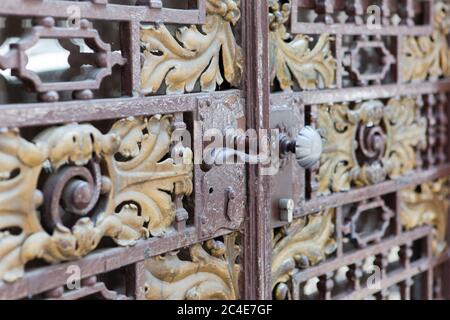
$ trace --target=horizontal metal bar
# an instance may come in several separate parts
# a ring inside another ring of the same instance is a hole
[[[372,256],[385,252],[387,249],[407,244],[422,238],[426,239],[432,231],[431,226],[424,226],[402,234],[398,236],[392,237],[379,243],[361,250],[345,255],[339,258],[331,259],[322,264],[300,272],[294,275],[295,282],[299,284],[311,279],[337,270],[342,267],[350,265],[358,261],[361,261]],[[426,257],[427,262],[426,265],[429,266],[431,257]]]
[[[431,25],[417,26],[384,26],[380,28],[370,28],[366,25],[342,24],[309,23],[297,22],[292,22],[291,32],[295,34],[305,34],[309,35],[318,34],[328,34],[335,35],[333,34],[350,35],[369,35],[392,36],[404,35],[409,36],[420,36],[431,35],[433,32],[433,28]]]
[[[353,190],[348,192],[338,193],[327,196],[317,197],[307,202],[299,208],[297,208],[295,216],[298,218],[306,215],[331,208],[335,208],[350,202],[356,202],[396,192],[403,189],[414,187],[423,183],[450,175],[450,165],[444,165],[424,171],[415,171],[408,174],[395,180],[385,182],[375,185]]]
[[[425,272],[429,266],[429,258],[423,258],[411,264],[411,267],[407,269],[402,269],[391,272],[388,276],[381,280],[379,288],[370,288],[366,287],[361,289],[362,290],[355,291],[349,294],[345,294],[339,295],[332,299],[339,300],[361,300],[367,297],[382,291],[402,282],[412,278],[419,274]]]
[[[434,257],[433,258],[432,266],[434,268],[438,267],[447,262],[449,262],[450,258],[450,248],[448,249],[447,249],[439,255]]]
[[[165,114],[177,112],[185,112],[194,111],[197,106],[198,99],[205,98],[214,98],[225,99],[232,96],[241,96],[241,91],[237,90],[232,90],[224,92],[188,94],[184,95],[164,96],[159,96],[136,98],[124,98],[81,101],[74,101],[50,103],[12,104],[0,105],[0,127],[25,127],[57,124],[62,123],[77,122],[124,118],[132,116],[143,116],[157,114]]]
[[[40,268],[26,273],[24,277],[12,283],[0,282],[0,300],[9,299],[17,299],[42,293],[66,284],[69,275],[67,272],[69,266],[79,266],[82,279],[115,270],[120,268],[164,253],[173,251],[199,242],[196,227],[191,227],[180,233],[175,233],[169,234],[162,238],[154,238],[143,241],[139,241],[134,247],[120,247],[95,251],[91,254],[79,260]],[[222,230],[210,238],[222,236],[232,232]]]
[[[353,18],[359,17],[361,21],[357,24],[353,22],[347,23],[338,22],[332,23],[302,21],[298,21],[298,12],[304,10],[312,10],[317,9],[317,3],[313,0],[292,0],[291,29],[291,33],[314,34],[321,34],[325,33],[353,35],[418,35],[431,35],[433,31],[434,15],[434,0],[418,0],[426,5],[423,12],[425,14],[423,23],[419,25],[384,25],[385,21],[375,26],[373,24],[363,23],[363,20],[372,14],[368,10],[373,3],[367,2],[359,2],[360,8],[363,14],[356,14]],[[333,13],[345,12],[347,9],[345,1],[338,0],[328,3],[333,6]],[[414,15],[407,18],[413,19],[417,16],[415,12]],[[390,13],[390,18],[393,18],[393,13]],[[380,14],[383,9],[380,7]],[[385,20],[390,19],[384,16]],[[401,5],[406,7],[406,4]]]
[[[105,284],[101,282],[99,282],[91,286],[86,286],[81,288],[77,290],[73,290],[66,293],[61,297],[57,298],[50,298],[47,300],[78,300],[95,294],[102,293],[108,295],[107,299],[122,300],[128,300],[129,298],[121,295],[114,291],[109,291]]]
[[[78,8],[81,18],[96,20],[121,21],[158,22],[181,24],[201,24],[205,23],[206,16],[205,7],[201,6],[200,10],[189,10],[166,8],[158,9],[150,8],[147,6],[131,6],[112,4],[96,4],[89,2],[61,1],[41,1],[37,0],[33,1],[21,0],[2,0],[0,7],[0,15],[23,16],[43,17],[50,16],[57,18],[69,18],[75,13],[69,8]]]
[[[383,99],[402,96],[414,96],[433,93],[450,91],[450,79],[446,79],[442,80],[417,83],[407,83],[400,85],[396,84],[346,88],[340,89],[319,90],[295,92],[275,93],[271,95],[272,104],[277,104],[277,101],[285,101],[289,98],[299,98],[305,105],[322,104],[330,104],[340,102],[345,102],[362,100]]]

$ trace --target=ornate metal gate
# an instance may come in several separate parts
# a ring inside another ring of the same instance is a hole
[[[60,0],[1,0],[0,9],[0,298],[7,299],[320,299],[449,299],[449,250],[447,246],[447,217],[449,206],[448,93],[450,89],[449,4],[440,0],[113,0],[68,1]]]

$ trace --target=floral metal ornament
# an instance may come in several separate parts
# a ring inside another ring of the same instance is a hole
[[[240,249],[236,242],[237,234],[232,234],[224,237],[226,241],[210,240],[202,244],[195,244],[187,249],[188,258],[180,259],[180,252],[173,252],[147,260],[145,264],[146,268],[146,274],[145,295],[148,300],[209,300],[213,299],[224,300],[236,300],[238,297],[238,279],[240,270],[240,266],[236,264],[236,260],[240,253]]]
[[[336,71],[336,61],[332,54],[330,46],[332,39],[331,35],[325,34],[321,35],[315,44],[314,48],[310,49],[310,44],[314,39],[305,35],[298,35],[294,37],[288,32],[285,23],[288,21],[291,14],[291,1],[282,4],[277,0],[273,0],[269,1],[270,9],[269,19],[270,23],[270,71],[272,85],[276,79],[283,91],[291,91],[296,85],[305,90],[332,87],[335,81]]]
[[[423,81],[429,79],[434,80],[442,77],[446,77],[450,76],[450,52],[448,44],[449,26],[449,16],[450,7],[447,3],[441,2],[437,2],[434,8],[435,12],[434,29],[433,34],[429,36],[411,37],[407,37],[404,41],[402,48],[403,60],[402,77],[403,81]]]
[[[319,194],[323,195],[332,192],[349,191],[353,185],[361,187],[382,182],[387,178],[394,179],[416,168],[416,151],[425,149],[427,144],[426,134],[427,124],[426,118],[417,116],[418,107],[413,99],[407,98],[389,100],[385,106],[383,102],[377,100],[359,103],[352,107],[346,104],[324,105],[318,107],[318,127],[325,141],[319,172]]]
[[[437,255],[443,252],[447,247],[446,237],[447,229],[448,211],[450,207],[450,199],[449,201],[450,189],[448,183],[448,179],[442,179],[435,182],[429,182],[423,184],[418,188],[399,191],[400,215],[401,223],[406,230],[410,230],[425,225],[429,225],[434,228],[433,235],[433,252]]]
[[[235,39],[232,28],[240,19],[239,1],[233,0],[209,0],[206,2],[207,14],[206,23],[200,27],[194,26],[179,28],[174,37],[169,28],[162,24],[146,26],[141,27],[141,42],[144,52],[145,59],[141,75],[141,86],[144,94],[150,94],[157,93],[161,90],[168,94],[180,94],[194,91],[199,82],[201,91],[212,92],[226,80],[232,86],[237,87],[240,83],[242,71],[242,51]],[[221,65],[223,65],[223,76],[221,70]]]
[[[272,267],[272,280],[275,299],[283,301],[286,297],[288,290],[287,283],[292,274],[300,269],[304,269],[318,264],[323,261],[337,250],[337,246],[334,237],[335,228],[334,221],[334,209],[331,209],[315,215],[311,215],[306,218],[298,219],[286,227],[275,233],[273,240]]]
[[[116,122],[108,133],[104,134],[90,124],[72,124],[47,129],[30,142],[21,137],[17,130],[6,130],[0,134],[0,280],[13,281],[23,276],[25,264],[39,258],[51,263],[79,259],[95,249],[103,237],[110,237],[120,246],[134,245],[137,240],[162,234],[170,230],[174,221],[176,208],[171,195],[189,195],[192,191],[192,151],[179,144],[172,146],[171,135],[172,125],[170,116],[155,116],[150,118],[128,118]]]

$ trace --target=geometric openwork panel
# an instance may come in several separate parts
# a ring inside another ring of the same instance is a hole
[[[441,254],[446,246],[442,237],[446,232],[443,228],[446,222],[449,205],[448,194],[448,183],[443,180],[422,185],[417,189],[402,190],[397,194],[390,194],[381,198],[377,198],[332,209],[300,219],[285,227],[275,230],[272,268],[273,280],[273,295],[275,299],[423,299],[431,298],[434,293],[427,291],[433,280],[433,270],[442,264]]]

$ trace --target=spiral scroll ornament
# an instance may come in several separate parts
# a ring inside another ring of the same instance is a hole
[[[5,177],[0,180],[0,259],[0,280],[14,281],[23,275],[26,263],[38,258],[51,262],[67,261],[81,258],[97,248],[103,237],[110,237],[119,245],[125,246],[134,245],[137,240],[165,233],[174,229],[175,214],[179,207],[172,199],[192,193],[192,150],[182,147],[181,142],[171,141],[171,134],[173,129],[172,116],[157,116],[149,118],[129,118],[117,121],[106,135],[91,125],[73,124],[46,129],[30,142],[21,137],[18,130],[6,130],[0,133],[0,176]],[[173,148],[180,157],[175,159],[170,156]]]
[[[362,125],[358,130],[358,140],[359,150],[361,155],[365,161],[381,160],[386,150],[386,134],[381,126],[370,126]]]
[[[65,167],[50,176],[45,183],[43,190],[44,196],[43,225],[48,230],[52,230],[58,225],[73,226],[77,220],[81,217],[89,216],[100,201],[101,194],[110,191],[102,187],[102,180],[110,180],[106,177],[102,177],[100,166],[98,162],[92,159],[86,167],[72,166]]]
[[[426,149],[426,140],[427,120],[417,112],[419,107],[413,99],[407,98],[396,99],[394,98],[385,103],[379,100],[371,100],[351,105],[345,104],[323,105],[318,108],[318,129],[323,135],[325,143],[319,171],[319,188],[318,193],[322,195],[337,192],[349,191],[353,186],[362,187],[382,182],[387,178],[394,179],[416,168],[416,151]]]
[[[360,167],[364,168],[364,170],[360,171],[355,170],[363,179],[369,183],[378,183],[384,181],[387,175],[387,171],[383,163],[383,158],[386,152],[387,137],[385,132],[380,123],[372,124],[374,123],[362,123],[357,130],[357,138],[358,147],[355,152],[357,161]]]

